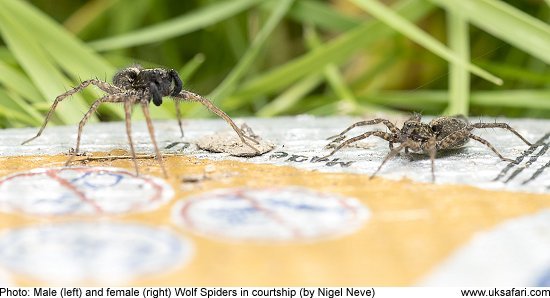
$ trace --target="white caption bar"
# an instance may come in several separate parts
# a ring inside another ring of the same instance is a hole
[[[438,297],[527,297],[550,297],[550,288],[543,288],[528,287],[518,288],[509,287],[493,288],[419,287],[302,287],[167,287],[36,287],[0,287],[0,297],[46,297],[50,298],[57,297],[63,298],[78,297],[126,297],[159,298],[184,297],[210,298],[233,297],[268,297],[311,298],[363,297],[399,298],[404,297],[420,297],[425,298]]]

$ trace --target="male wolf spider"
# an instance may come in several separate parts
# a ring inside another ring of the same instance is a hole
[[[380,131],[369,131],[358,136],[349,139],[340,144],[328,155],[323,158],[327,158],[346,146],[353,143],[371,136],[375,136],[383,139],[389,142],[390,151],[386,156],[375,172],[371,175],[371,179],[377,174],[385,163],[404,149],[406,154],[410,150],[414,152],[425,153],[429,154],[431,162],[432,181],[435,181],[434,162],[437,151],[459,148],[463,146],[471,139],[475,140],[487,146],[503,161],[514,162],[513,160],[504,157],[486,140],[471,133],[472,129],[483,128],[502,128],[510,131],[517,136],[528,145],[533,145],[515,130],[505,123],[470,123],[463,115],[438,117],[427,123],[422,123],[420,114],[415,114],[403,123],[401,130],[388,120],[379,118],[371,120],[363,121],[358,122],[350,126],[339,134],[328,138],[328,140],[335,139],[335,143],[345,139],[345,133],[358,126],[373,125],[383,123],[392,133]],[[400,144],[394,149],[394,143]]]
[[[121,70],[114,75],[112,84],[96,79],[92,79],[81,82],[81,84],[58,96],[55,100],[47,114],[44,122],[36,136],[24,141],[23,145],[35,139],[41,135],[59,102],[91,85],[96,86],[107,94],[93,102],[91,106],[82,119],[79,124],[75,150],[71,152],[71,156],[67,159],[66,166],[70,164],[75,156],[79,153],[81,134],[84,126],[90,117],[102,103],[124,103],[126,130],[136,174],[139,175],[137,160],[131,134],[131,113],[133,105],[140,104],[146,121],[151,140],[153,144],[157,160],[165,177],[168,176],[159,150],[157,145],[149,111],[149,106],[151,99],[156,106],[161,106],[163,97],[168,96],[175,100],[176,114],[182,138],[183,134],[180,107],[180,101],[186,101],[199,102],[218,116],[224,119],[235,131],[243,143],[258,152],[254,146],[246,141],[249,140],[257,144],[256,140],[244,134],[227,114],[214,105],[211,101],[199,95],[182,89],[183,84],[176,71],[159,68],[145,69],[138,65],[134,65]]]

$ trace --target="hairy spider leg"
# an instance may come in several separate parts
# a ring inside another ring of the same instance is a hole
[[[66,160],[65,166],[67,166],[71,163],[75,156],[77,156],[80,151],[81,135],[82,135],[83,127],[85,126],[92,114],[96,112],[100,104],[110,102],[119,102],[118,98],[119,98],[120,94],[111,94],[103,97],[93,102],[90,108],[85,114],[81,120],[79,124],[76,143],[75,149],[72,153],[67,161]]]
[[[398,154],[399,152],[405,148],[415,147],[419,146],[413,142],[409,141],[405,141],[407,142],[402,143],[397,147],[389,152],[384,159],[377,169],[369,178],[369,179],[373,179],[387,161]],[[415,145],[417,146],[412,146]]]
[[[431,167],[432,181],[433,183],[435,180],[435,159],[437,151],[437,141],[435,137],[431,137],[427,142],[424,148],[425,151],[428,152],[430,159],[431,163]],[[407,151],[408,147],[404,149]]]
[[[181,134],[182,139],[184,136],[183,126],[182,123],[182,119],[180,107],[180,101],[176,100],[175,101],[174,100],[175,104],[176,115],[179,127]]]
[[[346,133],[352,129],[359,126],[372,125],[382,123],[388,127],[392,133],[396,134],[400,132],[400,130],[392,123],[388,120],[379,118],[375,118],[377,119],[362,121],[353,124],[340,133],[330,137],[326,139],[329,140],[343,136]]]
[[[33,137],[21,143],[21,145],[24,145],[39,137],[41,135],[54,112],[58,104],[66,98],[82,90],[91,84],[96,86],[106,93],[113,94],[121,92],[120,89],[110,84],[97,79],[92,79],[81,82],[83,83],[75,87],[56,97],[50,109],[47,114],[43,124],[37,134]]]
[[[370,131],[349,139],[342,143],[337,147],[329,154],[321,158],[328,158],[341,149],[346,146],[357,141],[364,139],[372,135],[372,136],[376,136],[381,138],[387,141],[392,142],[393,138],[393,135],[385,132],[379,131]]]
[[[437,148],[442,149],[448,148],[449,146],[453,144],[457,141],[466,138],[470,138],[475,140],[485,145],[495,153],[501,160],[513,162],[513,160],[504,157],[486,140],[478,136],[471,134],[471,128],[466,128],[462,129],[450,134],[441,140],[437,141]]]
[[[243,143],[257,152],[260,151],[252,145],[247,142],[247,139],[257,144],[260,142],[252,138],[245,135],[225,112],[224,112],[207,99],[197,94],[187,91],[181,91],[178,95],[174,95],[175,98],[194,102],[198,102],[200,103],[212,112],[226,121],[233,129],[237,134]]]
[[[514,160],[507,158],[503,157],[488,141],[478,136],[474,135],[470,133],[469,136],[469,138],[473,139],[485,145],[491,149],[494,153],[498,155],[501,160],[510,162],[514,162]]]
[[[499,128],[506,129],[510,131],[518,137],[525,143],[529,146],[530,146],[534,145],[528,141],[518,132],[507,124],[505,123],[477,123],[469,125],[473,128]]]
[[[130,98],[125,101],[124,100],[125,119],[125,123],[128,141],[132,158],[134,165],[136,176],[139,176],[139,169],[137,161],[136,156],[135,150],[132,138],[132,134],[131,119],[132,109],[134,102],[133,103],[133,98]]]
[[[143,112],[147,125],[147,126],[151,140],[153,144],[156,156],[157,161],[159,164],[162,170],[165,177],[168,177],[163,161],[162,156],[160,152],[156,141],[154,129],[151,119],[149,111],[149,103],[146,101],[142,101],[141,104]]]
[[[242,142],[246,144],[254,150],[259,151],[254,147],[247,143],[245,139],[247,139],[257,144],[260,142],[244,134],[242,131],[225,112],[220,109],[216,106],[209,100],[197,94],[188,91],[184,91],[179,95],[186,94],[184,98],[190,101],[194,101],[200,103],[212,112],[226,121],[234,130],[239,136]]]

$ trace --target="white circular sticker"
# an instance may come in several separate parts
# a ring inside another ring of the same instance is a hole
[[[69,167],[63,168],[37,169],[30,171],[11,175],[0,179],[0,210],[8,212],[19,212],[37,215],[75,215],[116,214],[152,210],[170,200],[173,195],[173,190],[169,185],[160,179],[144,176],[137,177],[132,173],[122,169],[110,168]]]
[[[192,248],[189,242],[166,229],[155,228],[136,224],[77,222],[69,222],[10,230],[0,235],[0,265],[13,272],[56,284],[69,284],[79,282],[106,284],[120,284],[141,276],[164,272],[179,267],[189,259],[192,253]]]
[[[210,192],[178,202],[173,211],[173,217],[176,223],[198,233],[218,239],[222,238],[234,240],[277,241],[307,240],[338,236],[351,233],[360,228],[369,216],[369,211],[356,199],[346,198],[297,187],[287,188],[243,189],[227,189]]]
[[[422,284],[428,286],[503,286],[511,285],[520,286],[550,286],[550,210],[531,215],[509,220],[487,231],[481,232],[465,245],[453,254],[425,279]]]

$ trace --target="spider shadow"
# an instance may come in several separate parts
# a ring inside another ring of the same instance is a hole
[[[407,159],[411,162],[418,161],[430,160],[429,154],[420,152],[410,152],[408,153],[402,152],[398,155],[401,157]],[[462,147],[458,148],[448,149],[437,151],[435,160],[436,159],[457,155],[466,151],[466,147]]]

